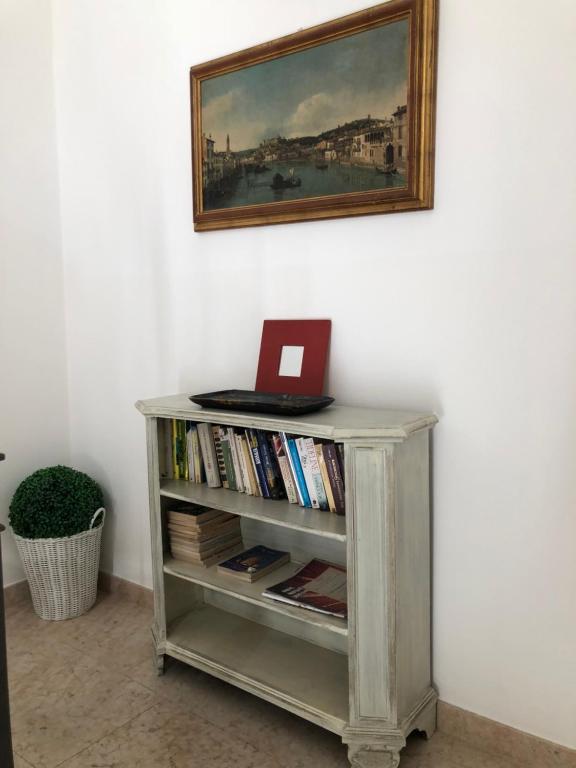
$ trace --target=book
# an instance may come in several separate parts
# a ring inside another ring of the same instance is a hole
[[[228,439],[228,443],[230,446],[236,484],[236,490],[239,492],[244,492],[244,483],[238,453],[235,432],[233,428],[229,427],[227,429]]]
[[[214,554],[204,558],[181,548],[172,549],[172,553],[175,558],[180,560],[204,567],[209,567],[218,563],[230,557],[238,552],[243,546],[242,542],[240,539],[237,544],[222,550]]]
[[[259,451],[270,495],[270,498],[277,499],[284,497],[284,489],[280,477],[280,472],[277,465],[274,451],[269,442],[268,433],[262,430],[256,430]]]
[[[212,429],[212,425],[208,423],[198,423],[197,428],[206,478],[207,485],[214,488],[222,486],[218,467],[218,461],[215,448]]]
[[[235,437],[236,445],[242,478],[243,479],[244,491],[247,495],[254,495],[254,492],[246,461],[246,456],[243,447],[243,435],[235,431]]]
[[[260,483],[254,456],[252,451],[251,440],[248,429],[244,430],[244,435],[247,451],[248,449],[248,458],[250,459],[250,463],[252,467],[252,475],[254,479],[255,485],[255,496],[263,497],[262,489]]]
[[[234,467],[228,433],[225,427],[219,427],[220,442],[225,466],[225,469],[229,490],[237,490],[237,487]]]
[[[321,472],[316,451],[316,447],[313,438],[303,438],[303,443],[307,452],[308,464],[320,510],[328,510],[328,503]]]
[[[345,492],[335,445],[331,442],[322,446],[330,484],[335,503],[336,513],[341,515],[345,514]]]
[[[193,540],[184,535],[171,533],[170,538],[171,548],[175,547],[188,550],[192,553],[204,555],[208,556],[226,547],[236,544],[241,538],[239,532],[234,532],[224,536],[212,537],[205,541],[201,541]]]
[[[208,524],[202,527],[196,529],[192,527],[183,525],[173,522],[168,522],[168,530],[170,535],[175,534],[188,537],[190,540],[199,541],[205,541],[218,536],[222,536],[240,530],[240,521],[236,516],[231,519],[222,521],[216,521],[212,524]]]
[[[160,420],[160,428],[162,435],[161,440],[162,450],[159,457],[160,461],[160,473],[163,478],[171,479],[174,478],[172,448],[172,423],[170,419],[165,418]]]
[[[266,589],[262,595],[268,598],[321,613],[327,614],[342,618],[347,618],[347,576],[345,567],[317,559],[313,559],[292,577]]]
[[[179,466],[180,478],[186,480],[190,479],[188,459],[187,442],[187,425],[191,423],[185,420],[179,419],[177,423],[178,427],[177,431],[178,435],[177,451],[179,459]]]
[[[312,508],[319,509],[320,507],[319,501],[313,479],[305,438],[301,437],[295,439],[295,443],[297,448],[304,477]]]
[[[251,453],[245,433],[238,434],[239,450],[241,454],[249,490],[247,491],[251,495],[256,496],[260,495],[257,482]]]
[[[212,434],[216,453],[219,473],[222,485],[222,487],[227,488],[229,487],[221,444],[220,435],[220,427],[217,425],[212,425]]]
[[[197,527],[203,524],[225,516],[225,519],[236,517],[232,514],[194,504],[184,502],[179,504],[173,502],[171,506],[167,509],[167,515],[169,520],[183,524]]]
[[[174,479],[180,479],[180,467],[178,459],[178,433],[177,420],[172,418],[171,423],[171,435],[172,457],[172,461],[173,475]]]
[[[312,506],[308,492],[306,483],[296,443],[294,438],[289,438],[287,442],[294,469],[297,485],[302,501],[302,506],[311,508]]]
[[[265,472],[263,467],[259,449],[259,445],[256,430],[247,428],[246,433],[249,440],[249,444],[253,458],[255,467],[262,496],[266,498],[270,498],[270,492],[267,481]]]
[[[296,469],[294,463],[287,436],[285,432],[280,432],[279,434],[286,457],[287,458],[295,488],[298,502],[301,506],[305,506],[304,501],[299,486],[296,473]]]
[[[315,448],[325,490],[329,509],[332,513],[336,513],[336,507],[330,483],[321,443],[315,444]]]
[[[272,439],[273,445],[283,481],[287,497],[290,503],[298,504],[298,496],[296,491],[295,482],[291,471],[290,466],[284,445],[279,434],[273,434]]]
[[[272,549],[262,545],[258,545],[240,553],[232,558],[220,563],[217,568],[219,572],[228,574],[244,581],[253,582],[290,561],[290,554],[284,551]]]
[[[193,459],[194,475],[190,475],[190,479],[197,483],[202,483],[205,477],[200,445],[199,436],[196,423],[192,428],[192,441]]]

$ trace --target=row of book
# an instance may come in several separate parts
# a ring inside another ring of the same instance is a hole
[[[223,487],[250,495],[273,499],[287,498],[289,502],[305,507],[327,510],[341,515],[345,514],[344,454],[342,445],[333,442],[279,432],[275,433],[257,429],[234,427],[173,419],[164,419],[164,449],[165,457],[163,470],[166,477],[207,483],[211,487]]]

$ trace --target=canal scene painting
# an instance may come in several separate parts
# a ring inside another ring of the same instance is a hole
[[[192,70],[195,160],[195,196],[201,196],[201,206],[196,203],[195,213],[229,216],[247,215],[256,210],[260,216],[273,215],[274,210],[289,211],[306,202],[309,209],[334,200],[374,200],[374,193],[382,193],[386,200],[393,199],[393,191],[406,195],[413,144],[410,136],[414,104],[410,104],[411,41],[411,14],[390,14],[399,3],[380,5],[382,19],[375,23],[374,14],[367,13],[365,27],[351,18],[351,34],[327,35],[327,42],[319,32],[317,44],[290,47],[286,37],[278,41],[278,54],[260,61],[262,45],[254,49],[256,63],[250,63],[249,51],[238,54],[241,67],[230,57],[233,68],[210,75],[210,64]],[[293,35],[297,43],[299,37],[314,29]]]

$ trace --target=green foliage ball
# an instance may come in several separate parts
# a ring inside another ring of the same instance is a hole
[[[86,474],[68,467],[59,465],[38,470],[25,479],[18,487],[11,502],[9,518],[12,529],[19,536],[32,539],[43,538],[55,538],[71,536],[87,530],[94,514],[103,504],[103,496],[99,485]]]

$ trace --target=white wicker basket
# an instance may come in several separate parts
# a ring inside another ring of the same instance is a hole
[[[94,515],[88,530],[69,537],[41,539],[29,539],[13,534],[19,551],[29,585],[36,614],[46,620],[62,620],[80,616],[91,608],[96,598],[101,538],[105,515],[105,508],[99,508]],[[102,523],[94,528],[95,520],[102,514]]]

